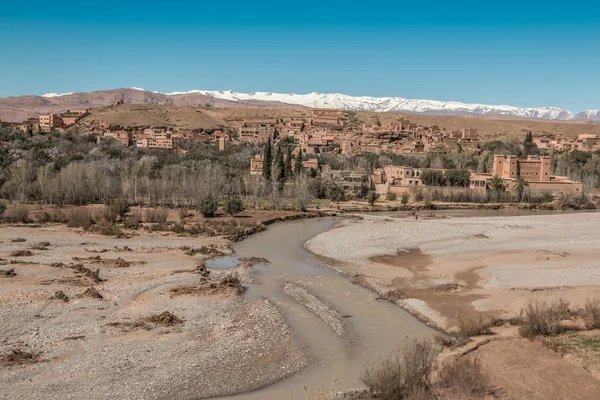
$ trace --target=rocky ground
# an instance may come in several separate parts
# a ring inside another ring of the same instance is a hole
[[[224,253],[230,252],[228,242],[219,238],[187,238],[143,232],[129,239],[119,239],[83,233],[62,226],[34,227],[0,227],[0,388],[0,398],[13,399],[81,398],[96,399],[110,397],[155,399],[172,398],[206,398],[256,389],[295,373],[307,365],[307,358],[296,345],[289,327],[277,307],[266,299],[247,301],[240,294],[239,283],[225,284],[227,275],[220,272],[213,277],[203,266],[205,254],[191,254],[189,248],[214,247]],[[242,273],[252,266],[240,266],[241,282],[249,280]],[[193,290],[176,291],[183,287]]]

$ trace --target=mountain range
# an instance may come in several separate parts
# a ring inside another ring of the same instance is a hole
[[[429,115],[462,116],[478,116],[507,119],[518,118],[565,121],[587,121],[600,122],[600,110],[588,110],[575,112],[555,107],[546,107],[526,108],[504,105],[495,105],[473,104],[449,101],[410,99],[399,97],[384,97],[352,96],[335,93],[324,94],[320,93],[298,94],[291,93],[287,94],[266,92],[243,93],[232,91],[218,91],[196,90],[185,92],[162,93],[135,88],[129,88],[77,93],[50,93],[40,96],[25,96],[0,98],[0,119],[16,121],[45,113],[62,111],[69,109],[98,107],[112,104],[117,100],[123,99],[126,103],[137,104],[166,104],[182,106],[194,106],[210,104],[214,107],[240,106],[245,107],[306,107],[333,108],[347,110],[381,112],[399,112]]]

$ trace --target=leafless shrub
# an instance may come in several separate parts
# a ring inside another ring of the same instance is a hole
[[[37,216],[38,222],[43,223],[63,223],[68,221],[65,216],[61,210],[57,208],[50,209],[52,210],[45,211]]]
[[[442,347],[451,347],[453,346],[458,342],[452,337],[441,334],[435,334],[433,338],[434,342],[441,346]]]
[[[145,222],[151,223],[164,224],[167,222],[168,214],[167,210],[163,209],[148,209],[146,212],[145,218]]]
[[[492,333],[490,329],[491,327],[490,321],[485,318],[479,314],[470,314],[468,315],[462,315],[457,318],[458,335],[462,338],[468,338],[474,336],[483,335],[487,335]]]
[[[95,230],[97,232],[103,235],[110,236],[118,236],[122,234],[122,232],[120,228],[117,224],[108,222],[110,223],[104,223],[98,226]]]
[[[187,217],[191,216],[191,213],[187,210],[183,208],[180,208],[178,211],[178,215],[181,222],[183,222]]]
[[[18,238],[11,239],[11,242],[16,243],[26,242],[26,239],[21,237],[16,237]]]
[[[439,370],[439,379],[440,385],[444,387],[454,399],[469,399],[482,398],[489,394],[491,386],[488,377],[483,374],[480,364],[478,359],[470,357],[458,357],[446,361],[441,366]]]
[[[104,207],[99,214],[100,218],[99,219],[104,222],[107,223],[111,223],[113,224],[117,222],[120,216],[117,209],[113,206],[112,208],[110,205]]]
[[[375,364],[367,367],[361,377],[362,382],[366,385],[372,394],[384,400],[391,400],[419,398],[427,398],[430,390],[430,377],[436,352],[431,343],[422,341],[413,341],[407,348],[379,361]]]
[[[29,208],[24,205],[15,205],[7,210],[4,214],[4,218],[9,222],[14,223],[23,223],[25,224],[30,222],[29,213]]]
[[[124,220],[124,227],[130,229],[139,229],[140,226],[142,222],[142,218],[140,213],[137,211],[132,211],[128,217]]]
[[[523,321],[519,329],[519,334],[524,337],[531,339],[538,335],[551,335],[560,333],[566,330],[565,326],[561,326],[560,321],[571,317],[572,313],[569,309],[569,303],[562,298],[551,303],[547,303],[539,300],[529,302],[523,310],[522,308],[520,317]]]
[[[91,229],[91,228],[96,222],[93,214],[90,209],[86,208],[77,208],[67,213],[67,226],[74,228],[82,228],[87,231]]]
[[[596,299],[593,300],[587,299],[584,307],[581,311],[581,315],[585,323],[587,329],[600,329],[600,300]]]

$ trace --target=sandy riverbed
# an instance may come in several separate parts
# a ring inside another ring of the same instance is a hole
[[[365,216],[364,220],[351,220],[332,230],[321,234],[307,242],[306,248],[325,259],[336,260],[335,267],[353,276],[355,280],[394,300],[412,312],[444,328],[450,328],[456,315],[467,312],[479,312],[508,317],[516,314],[532,298],[552,299],[562,297],[577,305],[582,305],[586,298],[600,297],[600,212],[571,214],[504,217],[444,218],[395,218],[387,216]]]

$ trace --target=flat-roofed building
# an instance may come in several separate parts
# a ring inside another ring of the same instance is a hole
[[[54,129],[63,127],[63,122],[61,116],[57,114],[48,114],[46,115],[41,115],[39,118],[39,126],[42,131],[48,131]]]
[[[257,154],[251,159],[250,166],[250,175],[262,175],[264,160],[264,156],[261,154]]]

